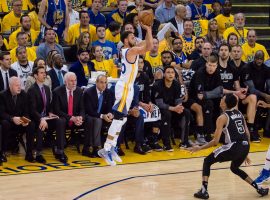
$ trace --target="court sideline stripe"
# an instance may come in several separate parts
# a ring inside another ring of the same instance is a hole
[[[78,200],[83,197],[89,194],[101,189],[109,186],[112,185],[129,180],[137,178],[153,177],[158,176],[170,175],[179,174],[192,173],[196,172],[200,172],[203,170],[193,170],[189,171],[173,172],[157,174],[153,174],[143,175],[133,176],[126,178],[122,179],[112,182],[103,185],[95,188],[84,193],[74,198],[73,200]],[[221,168],[215,168],[210,170],[220,170],[229,169],[229,167],[223,167]],[[265,165],[263,164],[253,164],[255,165],[245,166],[241,166],[243,167],[260,166]]]

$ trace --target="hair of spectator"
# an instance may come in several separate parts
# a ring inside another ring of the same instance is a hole
[[[134,23],[127,22],[126,24],[125,22],[121,28],[121,34],[124,32],[125,28],[126,25],[130,25],[135,29],[134,25],[132,24]]]
[[[233,94],[226,94],[225,97],[225,103],[227,108],[230,109],[234,108],[237,104],[238,103],[238,99],[237,96],[236,96]]]
[[[212,6],[216,3],[217,3],[221,6],[222,6],[221,2],[219,0],[215,0],[212,2]]]
[[[167,69],[173,69],[174,72],[174,67],[172,66],[166,66],[164,69],[164,75],[166,73]]]
[[[232,6],[232,2],[229,0],[225,0],[223,4],[223,6],[226,4],[230,4],[228,5]]]
[[[153,39],[156,39],[159,43],[159,40],[157,36],[153,36]]]
[[[70,77],[75,76],[76,78],[76,74],[73,72],[67,72],[64,76],[64,82],[66,83],[69,79]]]
[[[17,41],[19,37],[26,34],[27,33],[20,31],[22,32],[18,32],[16,36]]]
[[[129,23],[133,24],[134,19],[137,15],[138,17],[138,13],[131,13],[127,15],[124,20],[124,24]]]
[[[123,44],[124,44],[124,40],[127,38],[128,38],[129,35],[134,33],[130,32],[131,31],[124,31],[121,35],[120,37],[122,38],[120,38]]]
[[[257,36],[256,30],[252,29],[249,29],[247,33],[247,37],[248,36],[250,32],[254,31],[255,32],[255,36]]]
[[[234,20],[237,20],[235,19],[241,16],[245,19],[245,17],[244,13],[238,13],[234,15]]]
[[[10,55],[10,52],[6,51],[5,52],[3,51],[1,52],[0,53],[0,60],[3,60],[6,55]]]
[[[261,50],[259,50],[257,51],[256,52],[254,56],[254,59],[264,59],[264,52]]]
[[[49,52],[47,56],[46,61],[46,63],[49,65],[47,66],[52,66],[52,57],[53,53],[58,53],[58,51],[56,50],[52,50],[50,51]]]
[[[26,52],[26,47],[24,46],[18,46],[16,49],[16,54],[17,56],[19,52],[24,49]]]
[[[197,40],[202,39],[203,41],[204,42],[205,42],[205,38],[203,37],[199,37],[201,36],[197,37],[196,36],[195,42],[196,44]]]
[[[161,57],[165,54],[170,54],[171,58],[174,59],[174,56],[172,52],[167,50],[166,50],[162,52],[161,53]]]
[[[18,1],[22,2],[22,0],[12,0],[12,5],[14,5],[14,3]]]
[[[230,53],[231,51],[231,46],[230,45],[226,43],[222,43],[219,47],[218,52],[220,51],[221,47],[226,46],[228,49]]]
[[[172,44],[174,44],[175,40],[180,40],[181,42],[182,43],[183,43],[182,39],[178,37],[179,38],[173,38],[172,40]]]
[[[37,67],[32,69],[32,75],[35,76],[33,75],[38,75],[38,73],[40,69],[44,69],[46,72],[46,70],[45,66],[37,66]]]
[[[227,40],[228,45],[229,44],[229,40],[231,36],[235,36],[237,39],[238,42],[238,35],[235,33],[233,32],[229,34]]]
[[[88,14],[89,16],[88,11],[84,10],[81,10],[79,13],[79,19],[81,19],[83,13],[87,14],[87,16]]]
[[[27,14],[23,14],[20,18],[20,22],[22,25],[23,18],[28,17],[29,18],[31,17]]]
[[[193,26],[193,21],[189,19],[185,19],[183,23],[184,24],[188,22],[191,22]]]
[[[33,64],[33,69],[38,67],[38,63],[41,59],[42,60],[45,62],[45,67],[46,65],[46,61],[42,58],[39,58],[35,59],[35,60]],[[33,75],[33,74],[32,73],[32,75]]]
[[[177,4],[179,5],[176,5],[175,10],[175,14],[176,16],[178,12],[181,11],[182,8],[185,8],[185,6],[181,4]]]
[[[105,77],[106,77],[107,80],[107,76],[104,74],[99,74],[96,79],[96,82],[99,82],[100,78]]]
[[[113,21],[108,25],[108,29],[112,32],[119,30],[121,28],[121,24],[115,21]]]
[[[128,0],[117,0],[117,2],[118,6],[121,1],[125,1],[128,2]]]
[[[207,60],[207,62],[214,63],[218,63],[219,59],[218,55],[215,53],[211,53]]]
[[[232,49],[236,47],[238,48],[239,47],[242,51],[242,46],[238,44],[237,44],[234,46],[230,48]]]
[[[90,33],[86,31],[85,31],[80,34],[78,39],[77,40],[77,49],[80,49],[83,42],[84,35],[88,34],[90,38]]]
[[[96,33],[97,33],[99,28],[104,28],[106,31],[106,26],[104,25],[98,25],[96,28]]]
[[[46,28],[45,31],[45,35],[44,33],[45,37],[47,33],[49,31],[54,31],[55,32],[53,28]]]
[[[19,82],[20,82],[20,78],[15,76],[13,76],[9,78],[9,86],[11,87],[14,83]]]

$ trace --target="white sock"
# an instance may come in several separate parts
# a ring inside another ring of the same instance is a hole
[[[270,170],[270,145],[269,148],[267,152],[266,157],[264,168],[266,170]]]
[[[104,149],[107,151],[111,151],[110,150],[113,145],[115,147],[117,143],[117,140],[123,124],[123,120],[115,120],[115,118],[112,122],[112,123],[108,131],[108,136],[104,145]],[[110,136],[114,139],[109,139],[108,137]]]

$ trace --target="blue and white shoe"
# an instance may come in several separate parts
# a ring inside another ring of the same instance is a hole
[[[106,161],[106,163],[112,166],[115,166],[116,164],[117,163],[113,160],[112,155],[113,154],[109,151],[104,150],[106,149],[101,149],[98,151],[98,155]]]
[[[259,185],[266,181],[268,181],[270,178],[270,170],[263,169],[260,173],[260,174],[255,180],[255,182]]]
[[[122,160],[118,154],[118,152],[117,147],[113,147],[112,145],[111,151],[112,159],[117,162],[122,162]]]

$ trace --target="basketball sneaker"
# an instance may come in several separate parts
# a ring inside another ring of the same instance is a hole
[[[257,191],[257,193],[261,195],[261,196],[265,196],[268,195],[269,189],[270,188],[259,188]]]
[[[201,188],[197,193],[194,193],[194,197],[196,198],[203,199],[209,199],[209,195],[207,191],[208,190],[204,190],[204,192]]]
[[[113,160],[112,155],[110,151],[106,151],[105,149],[101,149],[98,151],[98,155],[106,161],[106,163],[112,166],[115,166],[116,164],[117,163]]]
[[[111,151],[112,159],[117,162],[122,162],[122,160],[118,154],[118,150],[117,147],[113,147],[112,145]]]
[[[264,182],[269,180],[270,178],[270,170],[263,169],[260,173],[260,174],[255,180],[256,183],[260,185],[261,184]]]
[[[207,143],[205,139],[204,135],[202,135],[198,134],[197,137],[196,141],[194,142],[198,145],[203,145]]]

